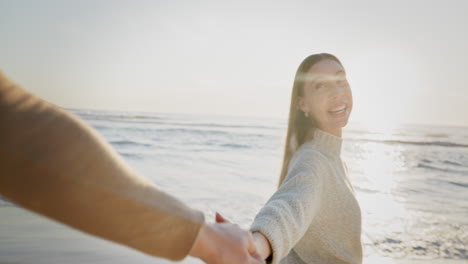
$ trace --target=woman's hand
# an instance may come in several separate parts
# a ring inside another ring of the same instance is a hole
[[[263,260],[267,259],[271,254],[272,250],[271,251],[271,246],[268,240],[262,233],[258,232],[253,232],[252,234],[254,243],[257,250],[257,252]],[[230,222],[218,213],[216,213],[216,222],[219,223],[228,223]]]
[[[231,223],[218,214],[216,218],[216,223],[210,224],[205,224],[201,229],[193,247],[190,252],[191,256],[199,258],[208,264],[261,264],[265,263],[256,250],[254,241],[251,233],[242,229],[237,225]]]
[[[261,256],[263,259],[267,259],[272,253],[271,245],[270,244],[268,240],[262,233],[258,232],[254,232],[252,233],[254,241],[254,242],[258,252]]]
[[[264,262],[257,252],[250,232],[244,230],[234,224],[228,223],[214,223],[212,224],[205,224],[201,229],[192,249],[191,250],[189,255],[199,258],[208,264],[263,264]]]

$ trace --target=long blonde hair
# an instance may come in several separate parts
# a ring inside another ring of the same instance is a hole
[[[311,55],[304,59],[297,70],[292,91],[289,116],[288,123],[288,127],[283,160],[281,172],[278,187],[281,185],[287,173],[290,160],[294,153],[305,141],[307,136],[311,130],[316,128],[316,124],[304,115],[304,113],[299,109],[298,105],[299,97],[303,96],[304,92],[304,83],[306,79],[304,77],[310,69],[313,66],[317,63],[324,60],[333,60],[342,65],[338,58],[331,54],[325,53]]]

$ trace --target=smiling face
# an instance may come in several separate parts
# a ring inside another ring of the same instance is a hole
[[[329,59],[325,59],[315,64],[310,68],[305,76],[306,77],[303,88],[303,96],[299,96],[298,106],[304,113],[308,113],[310,119],[312,119],[319,129],[337,136],[341,136],[342,128],[347,124],[352,108],[352,95],[350,87],[346,79],[346,75],[343,67],[336,61]]]

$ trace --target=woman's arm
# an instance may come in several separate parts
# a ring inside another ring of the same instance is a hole
[[[250,229],[256,237],[256,244],[263,257],[267,258],[271,255],[273,264],[277,263],[288,254],[305,233],[316,214],[318,208],[321,202],[320,198],[323,184],[321,178],[322,169],[320,160],[322,159],[319,153],[314,151],[305,151],[291,161],[289,173],[280,187],[273,195],[257,215]]]

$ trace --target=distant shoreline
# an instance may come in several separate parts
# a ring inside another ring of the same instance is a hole
[[[287,123],[287,116],[282,117],[276,116],[256,116],[234,115],[228,115],[212,113],[193,113],[171,112],[156,112],[148,111],[130,110],[104,109],[80,108],[58,106],[62,109],[72,112],[86,111],[105,112],[111,113],[114,112],[127,113],[132,114],[137,113],[141,115],[147,115],[152,116],[160,114],[163,115],[180,115],[195,116],[204,117],[202,116],[211,117],[223,117],[246,118],[259,118],[266,119],[281,120]],[[427,127],[450,128],[464,128],[468,129],[468,124],[440,124],[418,123],[408,123],[404,122],[396,125],[399,126],[406,127],[411,126]],[[352,126],[368,126],[368,124],[365,124],[361,121],[353,121],[351,117],[349,125]]]

